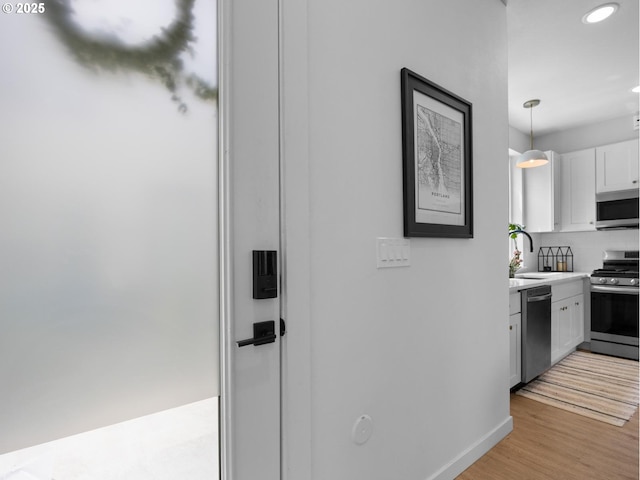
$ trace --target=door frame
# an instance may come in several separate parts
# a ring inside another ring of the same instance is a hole
[[[310,73],[309,62],[308,0],[279,0],[279,64],[280,144],[281,243],[282,273],[282,317],[287,323],[287,333],[281,345],[281,359],[282,445],[282,480],[312,479],[312,371],[311,367],[312,333],[311,254],[312,250],[310,189],[309,80]]]
[[[280,250],[280,155],[279,60],[279,38],[277,16],[278,0],[218,0],[218,91],[219,115],[218,194],[219,216],[218,221],[220,280],[220,447],[220,476],[222,480],[242,479],[258,468],[263,468],[264,478],[282,478],[281,439],[281,337],[275,343],[238,349],[236,341],[247,334],[252,322],[274,319],[278,325],[282,294],[277,299],[253,300],[249,289],[251,248]],[[251,74],[251,64],[256,58],[263,62],[264,71],[255,79]],[[239,141],[238,121],[247,129],[250,147]],[[247,206],[254,192],[251,187],[258,188],[255,198],[261,200],[252,211]],[[261,44],[257,50],[247,32],[255,32]],[[245,373],[248,369],[260,368],[260,381],[251,383],[257,371]],[[257,118],[269,120],[257,129],[252,108]],[[247,223],[253,218],[254,233],[248,233]],[[249,109],[245,100],[247,93],[254,101]],[[246,170],[255,163],[257,174]],[[256,459],[255,464],[247,464],[247,458]],[[264,148],[259,155],[255,155],[256,148]]]
[[[219,310],[219,387],[220,391],[218,420],[219,436],[219,444],[218,448],[220,480],[232,480],[232,439],[230,422],[232,411],[231,365],[232,319],[231,311],[232,293],[231,288],[232,284],[230,225],[231,218],[230,197],[229,159],[227,153],[229,142],[229,114],[228,110],[229,100],[228,86],[230,82],[228,68],[230,60],[230,37],[231,5],[227,6],[226,0],[218,0],[217,6],[218,94],[218,220]]]
[[[310,177],[309,130],[309,73],[307,21],[308,13],[308,0],[274,0],[278,10],[278,92],[280,211],[279,271],[280,275],[280,317],[286,321],[286,336],[280,338],[280,459],[280,475],[283,480],[294,480],[312,477],[311,458],[311,272],[310,199],[308,185]],[[222,480],[233,480],[233,442],[236,435],[231,424],[234,411],[232,360],[234,341],[232,290],[234,272],[232,263],[230,167],[229,157],[231,34],[233,0],[218,0],[219,118],[219,192],[220,322],[220,472]]]

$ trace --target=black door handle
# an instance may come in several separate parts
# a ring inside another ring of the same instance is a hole
[[[275,333],[275,321],[267,321],[263,322],[258,322],[253,324],[253,338],[240,341],[236,341],[239,347],[250,345],[256,346],[270,343],[274,343],[277,337]]]

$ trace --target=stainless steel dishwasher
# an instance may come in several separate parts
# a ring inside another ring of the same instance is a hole
[[[523,290],[521,294],[522,324],[522,381],[526,384],[551,367],[551,288],[547,285]]]

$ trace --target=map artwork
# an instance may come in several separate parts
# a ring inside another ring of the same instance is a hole
[[[417,176],[418,196],[417,207],[421,210],[428,210],[454,214],[462,214],[462,128],[460,123],[420,105],[416,105],[417,126],[416,131],[417,149]]]

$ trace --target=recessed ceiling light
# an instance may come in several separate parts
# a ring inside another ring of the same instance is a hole
[[[619,6],[617,3],[608,3],[599,6],[585,14],[582,19],[583,23],[587,24],[591,24],[600,22],[604,20],[614,14],[617,10]]]
[[[632,89],[632,92],[636,93],[640,93],[640,85]]]

